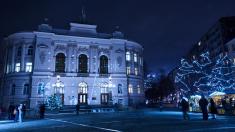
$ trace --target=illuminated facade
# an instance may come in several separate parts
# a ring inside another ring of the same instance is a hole
[[[42,24],[37,31],[16,33],[9,36],[3,41],[6,51],[3,55],[5,59],[2,88],[3,90],[3,104],[6,108],[11,103],[17,104],[21,103],[25,103],[32,108],[46,101],[48,97],[54,94],[59,94],[64,105],[76,105],[78,101],[82,104],[95,105],[112,105],[116,103],[126,106],[145,102],[144,101],[143,82],[143,49],[141,45],[135,42],[123,39],[123,35],[121,32],[117,31],[111,34],[98,33],[96,30],[96,25],[79,24],[75,23],[70,23],[70,30],[54,29],[49,24]]]

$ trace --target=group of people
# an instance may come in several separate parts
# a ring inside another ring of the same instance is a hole
[[[24,104],[16,105],[15,106],[11,104],[8,109],[8,119],[10,120],[14,120],[16,122],[20,122],[20,124],[23,120],[23,118],[25,118],[26,109],[26,105],[25,104],[23,105]]]
[[[26,104],[15,105],[11,104],[10,103],[8,110],[8,119],[10,120],[14,120],[16,122],[21,122],[19,123],[23,122],[24,117],[25,119],[26,111]],[[45,104],[41,104],[40,106],[39,104],[39,115],[40,119],[43,119],[44,118],[45,108]]]
[[[209,104],[209,109],[212,116],[212,119],[216,119],[217,109],[216,105],[213,99],[211,98],[209,102],[208,101],[203,94],[201,98],[199,101],[199,105],[203,115],[203,120],[208,120],[208,106]],[[183,117],[185,120],[189,120],[189,113],[188,115],[189,107],[189,103],[187,99],[188,98],[183,97],[180,104],[181,104],[183,115]]]

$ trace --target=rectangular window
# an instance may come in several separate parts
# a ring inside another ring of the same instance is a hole
[[[11,72],[11,65],[10,66],[8,63],[6,72],[7,74]]]
[[[139,64],[142,65],[142,59],[143,58],[139,57]]]
[[[127,75],[130,75],[131,69],[130,71],[130,67],[127,67]]]
[[[126,54],[126,60],[129,61],[131,60],[131,56],[129,51],[127,51]]]
[[[138,75],[138,68],[135,68],[135,75]]]
[[[137,93],[140,94],[141,92],[141,90],[139,85],[137,85]]]
[[[137,55],[138,54],[134,53],[134,62],[137,62]]]
[[[133,92],[133,87],[130,83],[128,87],[128,91],[131,95]]]
[[[26,65],[26,72],[32,72],[32,63],[31,62],[27,62]]]
[[[16,63],[15,68],[15,72],[19,72],[20,70],[20,63]]]

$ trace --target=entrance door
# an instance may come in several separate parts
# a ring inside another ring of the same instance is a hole
[[[78,103],[83,104],[87,104],[87,94],[78,94],[78,99],[80,102]]]
[[[109,98],[109,94],[107,93],[102,93],[101,96],[101,104],[104,105],[108,105]]]

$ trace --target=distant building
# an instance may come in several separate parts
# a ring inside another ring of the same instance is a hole
[[[209,51],[212,58],[218,57],[220,55],[224,55],[228,50],[226,47],[226,43],[235,38],[235,16],[231,16],[233,17],[223,17],[218,20],[201,38],[193,47],[190,51],[186,56],[189,60],[190,59],[197,57],[204,52],[205,52]]]
[[[138,43],[124,39],[122,32],[116,31],[112,34],[98,33],[96,29],[96,25],[70,23],[70,30],[56,29],[47,24],[40,25],[38,31],[14,33],[6,38],[2,44],[2,46],[5,52],[1,52],[1,57],[4,57],[5,62],[0,64],[5,68],[1,73],[2,81],[1,86],[2,96],[1,103],[6,107],[8,107],[10,103],[16,104],[25,103],[32,108],[36,107],[39,104],[44,103],[47,98],[53,94],[60,95],[63,105],[75,105],[78,103],[90,105],[112,105],[116,103],[121,104],[125,106],[134,104],[143,103],[144,99],[143,84],[143,47]]]

